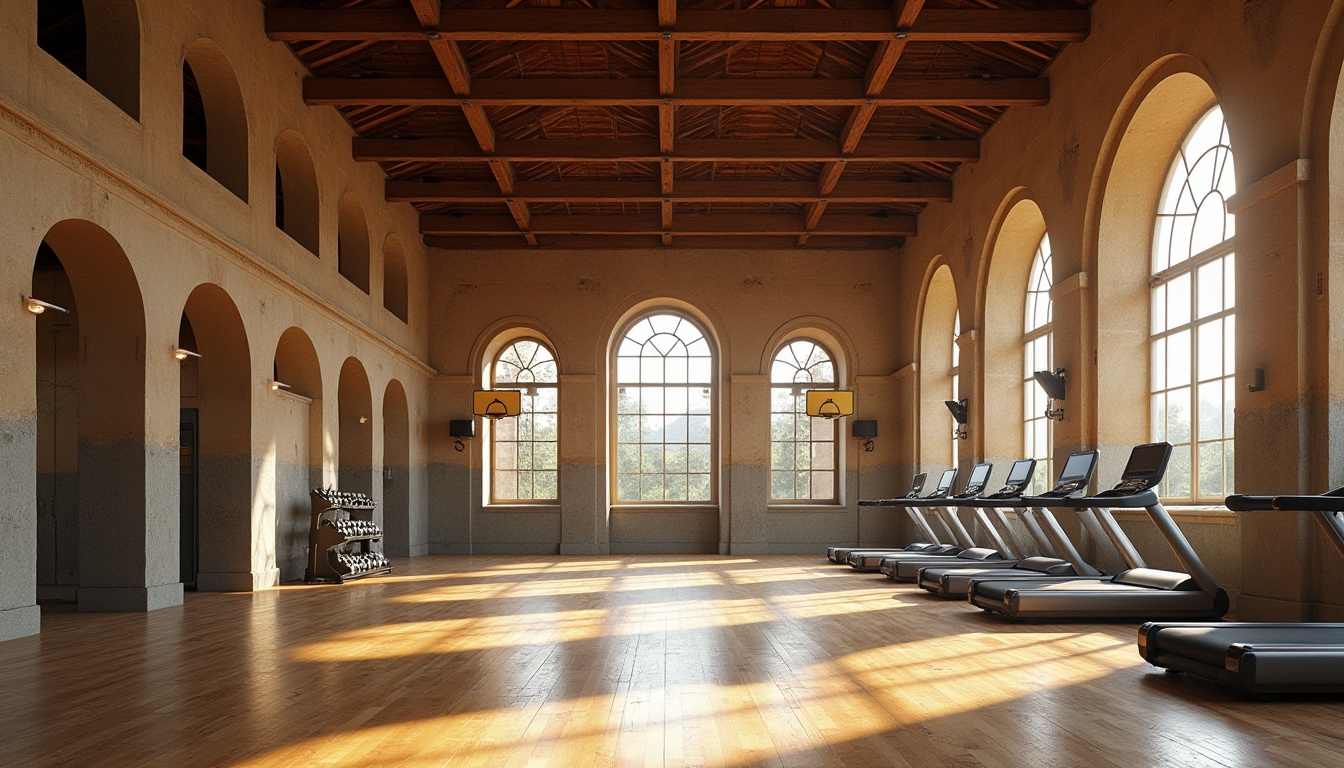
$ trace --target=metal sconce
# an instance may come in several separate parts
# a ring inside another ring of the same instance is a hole
[[[1063,407],[1053,408],[1055,400],[1066,400],[1066,371],[1063,367],[1050,371],[1034,371],[1034,378],[1047,396],[1046,408],[1043,414],[1046,419],[1063,421],[1065,412]]]
[[[34,315],[38,315],[43,314],[47,309],[64,313],[69,313],[68,309],[55,304],[31,297],[21,296],[25,310]]]
[[[968,432],[965,427],[968,420],[968,399],[962,399],[957,401],[948,400],[944,402],[956,422],[952,436],[954,440],[963,440],[967,438]]]

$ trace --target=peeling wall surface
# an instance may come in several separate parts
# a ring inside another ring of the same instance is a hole
[[[1021,279],[1043,226],[1053,246],[1053,366],[1067,369],[1065,418],[1053,424],[1053,455],[1100,448],[1099,486],[1114,484],[1131,445],[1149,440],[1148,302],[1154,201],[1182,137],[1209,106],[1222,107],[1235,157],[1236,273],[1235,490],[1247,493],[1319,492],[1344,482],[1344,205],[1344,179],[1329,162],[1344,140],[1339,76],[1344,59],[1341,1],[1209,3],[1104,0],[1093,5],[1090,38],[1067,48],[1049,69],[1050,105],[1011,108],[981,141],[981,158],[956,172],[953,202],[930,204],[900,250],[453,251],[424,247],[411,206],[385,203],[381,168],[352,161],[350,128],[334,109],[303,104],[302,69],[285,46],[265,39],[261,3],[140,0],[133,83],[79,78],[36,45],[36,2],[22,1],[0,17],[0,296],[36,296],[74,311],[33,316],[16,300],[0,305],[0,354],[10,365],[0,396],[0,640],[39,632],[39,599],[77,599],[81,610],[148,610],[182,603],[181,409],[201,410],[199,589],[258,590],[302,576],[310,487],[345,484],[378,497],[388,554],[693,552],[741,555],[822,551],[827,544],[893,544],[916,538],[912,525],[889,509],[858,507],[858,499],[899,495],[914,472],[994,460],[996,485],[1019,449]],[[655,309],[679,312],[701,323],[714,348],[712,498],[696,503],[638,504],[613,499],[614,340],[629,321]],[[1173,512],[1246,619],[1344,616],[1344,566],[1306,518],[1290,513],[1238,516],[1217,508]],[[533,503],[490,504],[485,470],[491,425],[457,451],[447,423],[470,417],[471,391],[486,385],[490,355],[519,328],[551,345],[559,367],[559,499]],[[784,342],[800,337],[824,340],[861,417],[880,424],[871,453],[840,423],[837,502],[783,505],[770,499],[770,360]],[[183,57],[205,88],[233,88],[228,136],[197,164],[183,155]],[[277,164],[303,170],[310,154],[309,205],[289,205],[278,228],[273,192]],[[1171,564],[1163,542],[1141,518],[1122,523],[1153,565]],[[954,442],[939,400],[966,398],[971,412],[965,439]],[[951,316],[960,320],[958,390],[951,390]],[[1061,520],[1090,556],[1102,554],[1074,520]],[[205,357],[179,362],[172,350],[188,343]]]

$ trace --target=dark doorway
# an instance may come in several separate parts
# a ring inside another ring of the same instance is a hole
[[[182,408],[181,412],[180,459],[180,576],[186,590],[196,590],[198,568],[198,541],[199,519],[198,490],[199,462],[198,408]]]

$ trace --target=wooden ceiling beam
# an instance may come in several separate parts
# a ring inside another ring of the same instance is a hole
[[[664,191],[660,182],[567,180],[563,181],[514,181],[512,198],[529,203],[587,203],[600,204],[682,202],[741,203],[809,203],[817,200],[817,185],[809,181],[680,181],[674,191]],[[951,200],[952,184],[948,181],[910,182],[857,181],[840,183],[829,195],[829,203],[881,204],[946,202]],[[388,180],[385,184],[385,197],[390,202],[461,204],[504,203],[507,199],[493,182],[429,182]]]
[[[538,248],[554,250],[640,250],[659,249],[660,242],[658,237],[637,235],[619,236],[572,236],[544,235],[538,238]],[[680,236],[667,248],[676,249],[711,249],[722,248],[772,250],[787,250],[796,248],[794,236],[744,236],[727,239],[721,236]],[[522,250],[527,247],[521,237],[428,236],[423,239],[428,247],[450,250]],[[884,236],[829,236],[815,235],[808,250],[889,250],[899,247],[903,238]]]
[[[599,141],[576,139],[548,139],[498,140],[495,156],[484,155],[474,141],[457,138],[427,139],[370,139],[357,137],[352,140],[354,160],[371,162],[616,162],[661,163],[665,156],[660,150],[657,139],[606,139]],[[683,162],[763,163],[782,162],[962,163],[979,160],[979,142],[975,140],[898,139],[861,141],[851,155],[841,157],[833,141],[804,139],[759,140],[755,139],[696,139],[680,141],[672,160]]]
[[[856,149],[878,106],[875,99],[887,90],[890,78],[908,43],[908,33],[915,24],[925,4],[925,0],[893,0],[892,15],[896,31],[895,38],[882,44],[866,72],[865,93],[871,100],[852,109],[839,135],[840,152],[847,155]],[[829,195],[843,174],[846,165],[839,163],[827,163],[819,179],[818,193],[822,195]],[[807,212],[808,230],[816,228],[828,205],[824,199],[809,206]],[[807,243],[809,235],[805,234],[799,239],[799,246]]]
[[[439,78],[305,78],[303,85],[304,102],[312,106],[388,105],[506,107],[530,106],[545,107],[593,106],[599,107],[776,106],[862,107],[870,111],[878,107],[1015,106],[1040,106],[1049,102],[1050,82],[1043,78],[926,78],[885,82],[875,95],[866,95],[864,80],[782,79],[757,78],[685,80],[675,84],[675,95],[670,75],[660,75],[658,80],[592,78],[479,80],[461,87]]]
[[[265,9],[265,32],[271,40],[289,42],[317,40],[424,41],[430,31],[447,40],[554,41],[655,41],[663,38],[658,9],[635,10],[552,8],[456,9],[442,17],[437,29],[426,31],[413,9],[313,9],[271,8]],[[890,41],[898,31],[896,15],[889,11],[780,8],[765,10],[680,10],[670,39],[678,41],[748,41],[815,42]],[[911,42],[1081,42],[1090,32],[1090,13],[1086,8],[1047,10],[974,9],[934,9],[923,12],[906,37]]]
[[[441,19],[442,5],[441,0],[409,0],[421,27],[432,29],[438,27]]]
[[[459,105],[482,153],[488,155],[493,154],[496,148],[497,134],[484,109],[465,100],[471,94],[472,80],[470,70],[457,42],[444,39],[432,31],[427,33],[428,41],[446,80],[434,80],[441,86],[445,85],[461,100]],[[506,198],[507,208],[521,231],[527,233],[530,217],[527,204],[510,198],[513,190],[514,170],[508,163],[493,162],[490,166],[500,192]],[[412,7],[423,28],[430,30],[439,25],[442,9],[441,0],[410,0]],[[533,235],[524,234],[528,244],[536,244]]]
[[[790,214],[682,214],[673,220],[670,232],[673,236],[692,235],[737,236],[766,235],[800,235],[808,232],[804,217]],[[661,214],[608,215],[604,214],[569,215],[565,214],[532,215],[528,232],[533,235],[652,235],[660,237],[670,231],[664,227]],[[518,234],[517,224],[511,216],[489,215],[421,215],[420,233],[435,236],[513,236]],[[874,216],[833,214],[821,223],[814,234],[906,237],[916,235],[916,217],[906,215]]]

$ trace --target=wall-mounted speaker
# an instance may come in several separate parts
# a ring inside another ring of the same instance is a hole
[[[454,419],[449,421],[449,427],[450,437],[457,438],[465,438],[469,439],[475,437],[475,419]]]
[[[877,420],[854,420],[852,429],[854,438],[867,439],[876,438],[878,435],[878,424]]]

